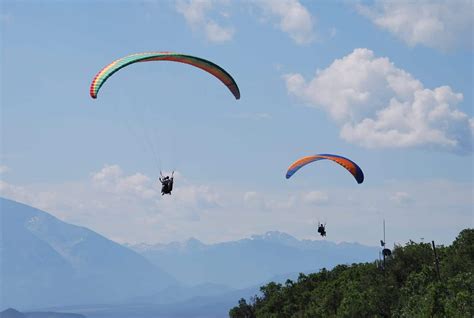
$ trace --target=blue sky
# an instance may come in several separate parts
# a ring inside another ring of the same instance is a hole
[[[408,2],[296,1],[259,1],[191,0],[187,1],[92,1],[2,2],[1,108],[2,112],[2,195],[43,208],[64,220],[89,227],[120,242],[151,242],[181,240],[193,236],[206,241],[226,241],[269,230],[281,230],[301,238],[315,238],[314,222],[324,218],[331,227],[329,239],[355,241],[376,245],[380,230],[367,231],[367,224],[379,224],[384,217],[398,242],[427,237],[449,243],[460,229],[473,224],[473,195],[472,4],[468,1]],[[238,82],[243,97],[238,101],[213,77],[197,69],[173,63],[142,63],[120,71],[104,85],[96,101],[87,94],[91,79],[103,66],[124,55],[144,51],[176,51],[209,59],[225,68]],[[336,153],[351,158],[363,168],[367,180],[358,186],[346,171],[326,161],[303,169],[289,181],[284,178],[287,166],[299,156],[319,153]],[[158,165],[164,170],[178,170],[176,193],[170,198],[160,198],[156,183]],[[151,152],[157,147],[159,160]]]

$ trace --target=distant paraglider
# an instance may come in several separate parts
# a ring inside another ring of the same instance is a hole
[[[327,159],[337,163],[342,166],[351,173],[358,183],[361,184],[364,180],[364,175],[361,169],[357,164],[350,160],[344,157],[336,155],[326,154],[317,154],[319,155],[307,156],[299,159],[290,165],[288,169],[286,174],[286,178],[288,179],[301,168],[309,163],[314,162],[320,160]]]
[[[236,99],[240,99],[240,92],[237,84],[230,74],[225,71],[224,69],[210,61],[194,56],[170,52],[148,52],[144,53],[138,53],[126,56],[115,61],[104,67],[94,78],[90,87],[90,96],[96,100],[99,91],[108,78],[121,69],[129,65],[139,62],[162,61],[169,61],[183,63],[199,68],[211,74],[220,80],[229,89]]]
[[[350,172],[359,184],[364,181],[364,175],[361,169],[357,164],[350,160],[344,157],[336,155],[326,154],[318,154],[316,155],[303,157],[297,160],[289,166],[286,175],[287,180],[300,169],[306,165],[313,162],[326,159],[337,163],[343,167]],[[317,231],[322,237],[326,237],[326,224],[318,222],[318,226]]]

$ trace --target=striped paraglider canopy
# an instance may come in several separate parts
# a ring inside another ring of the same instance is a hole
[[[94,78],[90,86],[90,96],[95,99],[97,96],[99,91],[108,78],[121,69],[127,66],[138,62],[167,61],[177,62],[191,65],[201,69],[211,74],[220,80],[230,91],[236,99],[240,99],[240,92],[236,82],[228,72],[216,64],[207,60],[194,56],[170,52],[147,52],[145,53],[138,53],[126,56],[114,61],[103,68]]]

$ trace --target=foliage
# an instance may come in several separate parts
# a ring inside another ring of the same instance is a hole
[[[330,317],[474,317],[474,229],[464,229],[450,247],[436,246],[439,263],[439,274],[437,270],[432,244],[410,242],[403,246],[396,246],[391,256],[386,259],[385,266],[380,262],[345,265],[339,265],[329,271],[325,269],[309,275],[300,274],[297,281],[286,280],[285,284],[271,283],[261,287],[261,296],[254,296],[248,304],[244,299],[239,300],[239,305],[231,309],[228,315],[232,318],[297,318]]]

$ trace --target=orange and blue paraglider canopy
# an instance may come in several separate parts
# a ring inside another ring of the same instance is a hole
[[[336,155],[326,154],[318,154],[316,155],[308,156],[300,158],[290,165],[287,171],[286,176],[287,180],[289,178],[301,168],[306,165],[313,162],[326,159],[337,163],[343,167],[350,172],[359,184],[364,181],[364,175],[361,169],[357,164],[350,160],[344,157]]]

